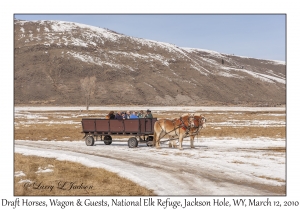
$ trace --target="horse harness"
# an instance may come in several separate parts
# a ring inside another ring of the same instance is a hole
[[[176,124],[175,123],[178,119],[176,119],[172,120],[172,121],[174,128],[174,129],[165,134],[162,138],[172,132],[175,131],[175,136],[176,134],[178,137],[178,133],[177,135],[176,130],[179,128],[183,128],[181,129],[185,130],[185,134],[187,135],[186,137],[188,137],[189,135],[188,134],[190,133],[191,125],[189,119],[188,121],[189,125],[187,126],[183,120],[181,116],[179,119],[180,121],[180,123],[176,128]],[[200,126],[197,126],[197,130],[194,132],[192,133],[198,133]],[[162,127],[160,123],[158,123],[161,128],[162,130]],[[172,140],[174,139],[169,139],[166,141]],[[190,115],[188,119],[192,118],[190,117]],[[200,124],[200,120],[199,118],[199,122]],[[194,116],[193,117],[194,119]]]

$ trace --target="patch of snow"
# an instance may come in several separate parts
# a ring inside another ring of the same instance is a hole
[[[16,171],[15,173],[15,177],[26,176],[22,171]]]
[[[77,46],[88,47],[88,43],[87,45],[86,41],[82,40],[77,38],[71,37],[71,41],[74,46]]]
[[[231,70],[238,71],[246,73],[263,81],[271,83],[274,83],[274,81],[284,84],[285,84],[286,81],[283,79],[276,77],[264,74],[254,72],[249,70],[237,68],[222,66],[221,65],[221,69],[227,70]]]
[[[284,121],[279,121],[281,120],[276,121],[268,120],[235,120],[227,120],[226,122],[216,123],[208,123],[213,126],[219,125],[217,126],[224,126],[241,127],[246,127],[250,126],[254,127],[258,126],[262,127],[266,127],[270,126],[275,127],[279,127],[286,126],[286,122]]]
[[[69,52],[69,51],[66,53],[72,56],[76,59],[78,59],[84,62],[93,63],[97,65],[104,66],[102,65],[107,65],[116,69],[120,69],[125,68],[129,69],[130,71],[134,71],[130,66],[126,66],[118,64],[108,62],[104,61],[101,61],[99,57],[95,57],[84,54],[74,53],[76,52]]]
[[[191,64],[190,66],[192,66],[190,67],[196,70],[202,74],[207,75],[205,76],[209,75],[207,74],[210,73],[208,70],[196,63],[195,64],[195,65]],[[204,71],[200,70],[200,68],[204,70]],[[195,66],[196,64],[198,66]],[[204,72],[205,70],[206,72]],[[206,73],[207,71],[208,73]]]
[[[155,91],[156,89],[156,88],[149,84],[145,82],[143,83],[150,87],[154,89]]]
[[[189,52],[205,52],[210,54],[216,57],[226,57],[224,56],[220,53],[216,51],[203,49],[196,48],[192,48],[180,47],[183,49]]]
[[[227,72],[219,72],[218,75],[226,77],[230,77],[242,79],[243,77],[239,75],[233,74],[231,74]]]
[[[43,168],[39,167],[38,169],[39,170],[34,173],[48,173],[53,172],[53,169],[47,168]]]
[[[17,183],[32,183],[32,181],[30,180],[22,180],[22,179]]]

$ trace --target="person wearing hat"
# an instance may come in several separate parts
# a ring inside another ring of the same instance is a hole
[[[148,108],[147,113],[145,116],[145,118],[153,118],[153,117],[151,112]]]

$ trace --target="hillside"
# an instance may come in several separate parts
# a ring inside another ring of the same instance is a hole
[[[280,106],[286,104],[286,63],[224,54],[208,50],[198,49],[181,48],[171,44],[127,36],[110,30],[76,23],[57,21],[28,21],[14,20],[14,93],[15,105],[85,105],[85,95],[82,90],[81,81],[86,77],[96,77],[96,85],[94,94],[90,96],[91,106],[114,105],[195,105],[199,106],[218,105],[234,106],[238,105],[257,106]]]

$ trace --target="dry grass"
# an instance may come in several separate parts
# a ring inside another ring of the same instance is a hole
[[[15,139],[36,140],[79,140],[83,138],[81,123],[81,118],[92,117],[96,117],[103,118],[108,112],[98,111],[81,112],[75,111],[68,111],[54,112],[50,111],[44,112],[35,112],[33,111],[29,114],[40,116],[47,119],[28,119],[20,117],[15,117],[15,132],[14,130]],[[267,120],[274,121],[285,121],[285,112],[276,112],[272,113],[266,112],[207,112],[203,113],[207,120],[207,127],[200,132],[199,136],[204,137],[224,137],[247,138],[265,137],[276,138],[286,138],[286,126],[267,126],[267,127],[258,125],[244,126],[246,125],[240,126],[226,125],[227,122],[238,122]],[[155,117],[172,119],[181,116],[184,112],[176,112],[165,112],[153,113]]]
[[[61,161],[51,158],[43,158],[35,156],[26,156],[16,153],[14,161],[15,165],[15,172],[22,171],[26,176],[15,176],[14,183],[14,196],[27,196],[54,195],[58,196],[63,195],[87,195],[110,196],[149,196],[154,195],[153,191],[147,189],[138,185],[127,179],[121,177],[114,173],[102,169],[96,168],[86,167],[81,164],[65,161]],[[40,173],[35,173],[40,169],[52,169],[52,172]],[[19,183],[22,180],[31,180],[31,185],[27,182]],[[70,189],[72,181],[75,185]],[[73,187],[75,186],[84,186],[82,187]]]

